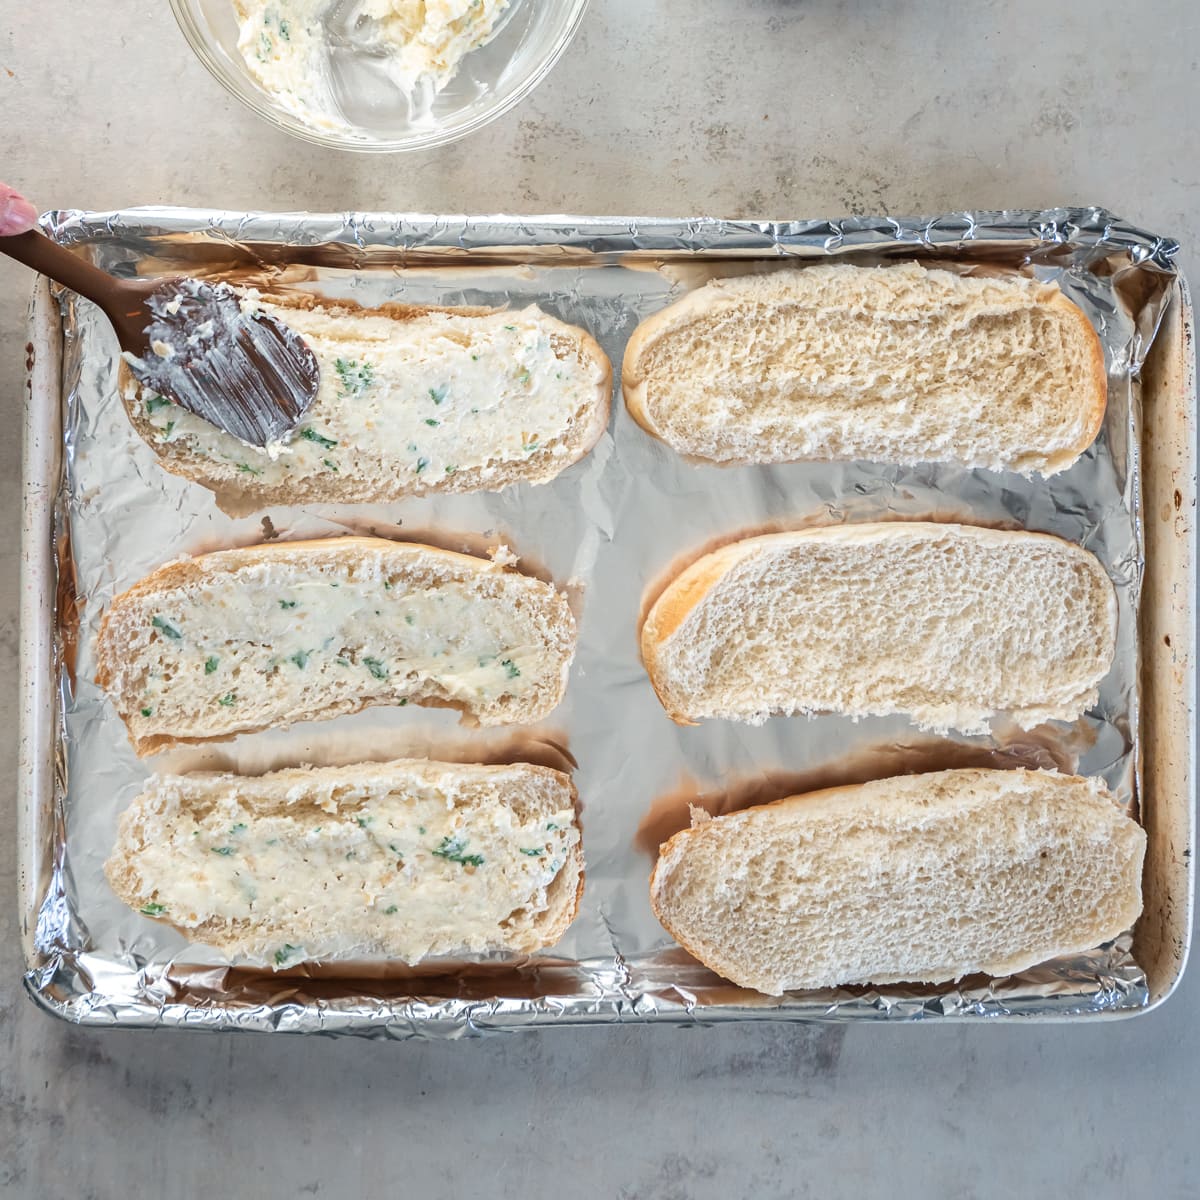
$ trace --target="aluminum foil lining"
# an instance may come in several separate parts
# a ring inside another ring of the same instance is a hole
[[[689,804],[717,813],[819,786],[955,765],[1049,765],[1102,777],[1134,814],[1138,802],[1138,602],[1143,556],[1139,516],[1139,373],[1173,278],[1176,243],[1138,231],[1098,209],[962,214],[931,220],[867,219],[803,223],[227,213],[178,209],[141,209],[106,214],[50,213],[46,230],[117,275],[231,275],[358,301],[521,306],[531,302],[592,332],[619,370],[626,339],[638,321],[708,278],[833,257],[870,264],[914,256],[968,271],[1012,265],[1059,284],[1096,324],[1110,376],[1107,417],[1099,440],[1070,470],[1047,481],[933,464],[912,469],[869,463],[723,468],[690,465],[640,430],[616,400],[610,428],[592,454],[548,485],[488,495],[434,497],[383,505],[279,507],[237,518],[221,513],[205,489],[167,474],[131,428],[116,394],[116,343],[105,321],[88,303],[64,296],[63,405],[45,419],[61,423],[65,447],[52,535],[62,575],[56,612],[59,712],[53,754],[59,786],[41,817],[53,829],[28,986],[46,1005],[88,1023],[455,1037],[484,1030],[625,1021],[840,1020],[1096,1013],[1144,1006],[1148,989],[1130,938],[1004,979],[968,979],[947,987],[851,988],[770,998],[729,986],[676,947],[651,914],[647,885],[657,845],[688,822]],[[276,975],[237,966],[124,907],[102,875],[119,816],[151,771],[217,767],[253,772],[296,762],[329,763],[417,754],[486,761],[516,748],[537,761],[577,761],[588,875],[580,916],[554,951],[521,965],[492,960],[401,971],[382,963],[324,964]],[[1119,591],[1120,646],[1096,707],[1078,722],[1023,731],[998,719],[988,737],[930,738],[902,719],[776,718],[757,728],[721,721],[680,729],[663,714],[638,660],[637,629],[647,593],[711,540],[796,524],[929,517],[1053,532],[1083,545],[1103,561]],[[582,622],[568,700],[544,725],[505,738],[461,728],[449,711],[385,709],[138,761],[115,713],[93,681],[97,622],[113,596],[167,560],[220,547],[348,532],[425,538],[472,551],[501,543],[572,591]]]

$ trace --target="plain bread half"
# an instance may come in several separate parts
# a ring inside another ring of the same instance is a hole
[[[829,712],[858,717],[904,713],[926,729],[985,732],[989,717],[1004,712],[1027,729],[1048,719],[1074,720],[1092,704],[1115,655],[1117,596],[1103,565],[1085,549],[1051,535],[928,522],[896,522],[822,527],[742,539],[700,558],[670,583],[646,616],[641,635],[643,661],[664,708],[681,724],[714,717],[760,723],[769,716]]]
[[[821,265],[711,281],[641,323],[628,342],[622,374],[626,406],[642,427],[681,453],[707,461],[738,464],[863,460],[909,464],[932,462],[1049,475],[1067,468],[1094,441],[1103,421],[1108,387],[1103,349],[1088,317],[1053,284],[1014,273],[963,274],[910,262],[887,266]]]
[[[944,983],[975,973],[1004,976],[1059,956],[1089,951],[1131,929],[1141,910],[1141,877],[1146,837],[1098,781],[1048,772],[972,769],[891,778],[799,796],[725,816],[703,819],[662,846],[651,882],[651,900],[658,918],[674,938],[705,965],[738,985],[771,994],[852,984]]]

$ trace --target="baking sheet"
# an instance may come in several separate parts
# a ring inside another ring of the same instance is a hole
[[[1002,980],[965,980],[956,987],[855,989],[771,999],[730,987],[678,950],[651,916],[646,887],[656,845],[685,823],[691,802],[718,812],[832,783],[973,763],[1050,765],[1102,776],[1133,812],[1139,795],[1137,606],[1142,569],[1138,376],[1173,281],[1174,243],[1136,231],[1099,210],[964,215],[933,221],[860,220],[800,225],[232,214],[173,209],[107,214],[50,214],[47,229],[117,274],[275,272],[272,282],[369,303],[537,304],[592,331],[619,369],[624,343],[637,321],[714,274],[776,269],[794,259],[850,254],[857,263],[917,255],[988,267],[1018,265],[1057,282],[1090,315],[1105,345],[1110,400],[1101,438],[1072,469],[1048,481],[941,466],[810,464],[753,468],[693,467],[640,431],[619,404],[596,451],[549,485],[481,496],[433,497],[387,505],[278,507],[240,518],[220,513],[207,490],[167,475],[128,424],[115,392],[115,344],[104,320],[85,302],[64,300],[62,377],[64,449],[54,542],[62,569],[56,625],[60,658],[55,811],[39,891],[31,987],[74,1018],[96,1022],[452,1034],[479,1029],[648,1018],[723,1020],[766,1015],[826,1019],[1097,1012],[1145,1005],[1148,985],[1125,937],[1109,947]],[[116,901],[101,874],[119,815],[150,770],[222,767],[251,772],[295,762],[341,762],[414,753],[485,760],[518,752],[546,761],[577,759],[589,877],[578,921],[551,954],[520,970],[500,962],[435,974],[370,964],[331,965],[278,975],[235,969]],[[637,621],[657,585],[717,540],[806,523],[927,517],[1050,531],[1085,545],[1105,563],[1119,590],[1118,658],[1093,711],[1076,723],[1022,731],[998,720],[989,738],[932,739],[902,719],[776,718],[759,729],[718,721],[683,730],[663,715],[637,658]],[[99,616],[115,594],[169,558],[231,545],[350,532],[426,538],[470,551],[501,543],[572,591],[580,618],[580,644],[567,701],[543,726],[513,738],[463,730],[449,711],[381,710],[138,762],[119,721],[93,682],[92,644]]]

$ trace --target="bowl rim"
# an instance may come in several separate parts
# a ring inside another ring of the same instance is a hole
[[[453,129],[437,128],[400,139],[378,139],[316,129],[306,124],[299,117],[273,104],[268,93],[252,81],[253,91],[243,87],[213,51],[209,37],[195,19],[187,0],[170,0],[170,7],[185,39],[201,63],[229,94],[269,124],[308,143],[332,149],[362,153],[395,153],[439,147],[464,138],[509,112],[526,98],[544,80],[574,40],[591,0],[567,0],[571,7],[566,26],[544,58],[522,83],[500,102]]]

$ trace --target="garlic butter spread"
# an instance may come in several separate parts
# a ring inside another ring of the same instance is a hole
[[[348,13],[338,12],[339,25],[347,25],[347,40],[356,50],[385,60],[388,80],[407,94],[424,85],[440,93],[454,77],[464,56],[489,41],[510,0],[359,0]],[[307,123],[328,128],[340,128],[346,123],[338,118],[330,74],[330,22],[337,6],[330,0],[237,0],[240,22],[238,48],[250,72],[267,92]]]
[[[372,497],[390,485],[403,493],[454,489],[455,474],[471,470],[475,487],[487,487],[490,478],[519,464],[524,478],[550,479],[580,454],[571,432],[594,417],[597,393],[604,382],[603,366],[572,351],[558,358],[554,342],[566,328],[536,308],[471,316],[436,311],[402,321],[378,314],[284,308],[264,302],[261,306],[296,331],[316,353],[321,375],[319,392],[294,437],[264,450],[253,448],[135,383],[129,397],[151,426],[151,443],[203,460],[206,475],[219,482],[252,490],[299,484],[345,499],[359,493]]]
[[[309,958],[376,951],[412,964],[431,954],[485,950],[505,944],[502,924],[516,913],[531,920],[548,906],[546,892],[580,839],[573,807],[532,806],[527,814],[500,800],[461,795],[452,772],[432,774],[392,782],[297,782],[288,798],[271,803],[219,787],[200,804],[192,793],[200,785],[185,778],[161,778],[150,784],[161,817],[135,854],[143,912],[186,928],[205,922],[245,924],[243,951],[257,951],[271,966],[284,967]]]
[[[200,737],[274,724],[283,725],[334,709],[353,710],[365,703],[408,703],[407,696],[440,698],[474,710],[539,688],[554,693],[566,666],[544,636],[547,614],[560,599],[547,584],[490,570],[474,578],[417,580],[402,573],[369,572],[334,562],[303,570],[264,560],[174,588],[127,596],[121,617],[128,641],[122,652],[118,689],[134,707],[125,717],[136,736]]]

